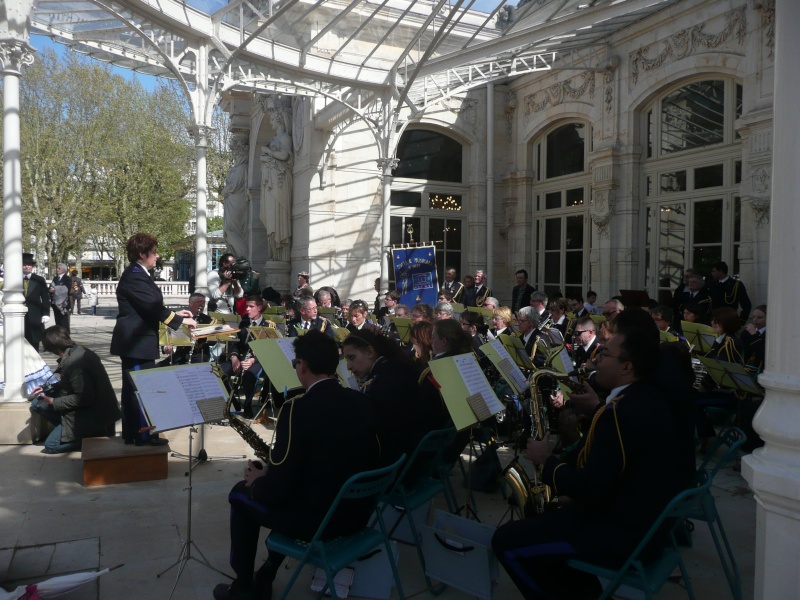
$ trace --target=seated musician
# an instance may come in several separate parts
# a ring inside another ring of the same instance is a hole
[[[257,359],[253,356],[248,344],[254,339],[259,339],[250,331],[250,327],[265,327],[276,328],[275,323],[264,318],[261,312],[264,307],[264,301],[261,296],[253,295],[246,298],[246,313],[239,325],[240,329],[237,342],[233,344],[228,355],[228,360],[221,365],[222,372],[229,377],[236,375],[242,377],[241,386],[246,396],[242,408],[244,418],[253,418],[252,402],[257,380],[262,368]],[[234,406],[239,410],[238,402],[234,402]]]
[[[563,460],[551,454],[548,436],[542,441],[529,440],[525,456],[535,464],[543,466],[542,479],[563,501],[560,510],[547,512],[535,518],[511,522],[498,528],[491,542],[497,557],[525,598],[572,599],[598,597],[602,588],[596,577],[569,568],[565,562],[573,557],[616,569],[621,565],[669,501],[687,485],[693,475],[693,467],[674,457],[686,455],[686,439],[678,434],[679,424],[667,394],[651,382],[659,362],[659,339],[651,320],[651,327],[620,328],[598,356],[597,377],[599,385],[611,390],[610,398],[595,413],[588,434]],[[658,537],[648,553],[655,557],[665,540]]]
[[[411,319],[414,324],[422,321],[433,323],[434,319],[434,307],[426,303],[417,303],[411,310]]]
[[[192,346],[176,346],[178,347],[166,346],[162,349],[164,353],[171,356],[161,362],[156,366],[182,365],[180,364],[209,362],[210,358],[210,348],[207,339],[200,339]],[[202,312],[206,303],[206,298],[203,294],[197,292],[190,294],[189,301],[189,308],[195,320],[199,326],[211,324],[212,318]]]
[[[367,320],[368,310],[365,303],[357,301],[351,305],[349,313],[349,322],[345,328],[352,333],[365,330],[375,333],[380,332],[380,327]]]
[[[522,341],[528,356],[535,357],[538,362],[536,366],[540,366],[544,364],[544,357],[539,353],[535,353],[537,337],[542,333],[538,330],[539,318],[539,314],[534,306],[529,306],[520,308],[517,314],[518,330],[518,334]]]
[[[767,323],[767,305],[759,305],[753,310],[751,323],[747,324],[741,335],[741,339],[745,349],[745,364],[759,372],[764,371],[765,361],[766,329]]]
[[[681,340],[685,340],[681,332],[681,331],[674,329],[671,325],[673,321],[673,312],[670,307],[663,305],[657,305],[650,310],[650,314],[660,331],[663,331],[672,335],[676,336]]]
[[[301,296],[297,303],[299,315],[287,322],[287,327],[288,337],[298,337],[298,329],[307,330],[318,330],[324,333],[329,337],[333,338],[335,334],[330,322],[327,318],[317,316],[318,308],[313,296]]]
[[[578,319],[573,332],[573,358],[575,365],[579,368],[583,366],[588,362],[594,359],[595,353],[600,344],[596,334],[596,325],[592,319],[587,316]]]
[[[566,315],[569,310],[569,306],[567,301],[564,297],[551,300],[548,305],[548,309],[550,312],[553,323],[553,327],[559,330],[565,339],[569,340],[572,335],[576,320]]]
[[[466,311],[461,314],[460,321],[462,329],[470,335],[472,342],[473,350],[479,358],[486,358],[480,347],[487,342],[487,337],[488,329],[485,324],[482,314],[472,311]]]
[[[320,331],[313,330],[294,340],[295,357],[294,368],[306,393],[286,401],[279,413],[274,440],[266,469],[248,461],[243,480],[235,485],[228,496],[231,507],[230,530],[231,541],[230,564],[237,578],[231,583],[221,583],[214,588],[213,595],[216,600],[257,599],[270,598],[272,583],[285,557],[272,552],[257,573],[253,574],[261,526],[297,539],[311,540],[343,483],[354,474],[376,468],[380,459],[380,449],[376,433],[374,412],[368,398],[359,392],[340,386],[336,377],[339,355],[336,342]],[[363,527],[369,518],[358,503],[342,504],[328,526],[325,537],[334,537],[351,533]]]
[[[508,335],[512,334],[510,327],[513,319],[510,307],[500,306],[493,311],[492,321],[493,327],[490,332],[495,339],[499,336],[503,334]]]

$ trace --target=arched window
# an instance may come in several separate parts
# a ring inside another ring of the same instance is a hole
[[[393,174],[391,201],[390,243],[395,244],[424,241],[435,241],[437,249],[437,270],[439,278],[443,278],[445,266],[452,266],[462,275],[462,249],[466,247],[466,224],[465,215],[468,205],[468,186],[464,184],[463,162],[464,148],[458,141],[442,133],[426,129],[414,129],[405,131],[399,142],[397,151],[398,165]]]
[[[645,280],[648,291],[664,301],[679,283],[684,268],[693,267],[708,276],[712,264],[723,260],[731,264],[734,274],[739,270],[740,217],[741,145],[733,123],[742,113],[742,86],[730,78],[705,78],[667,91],[642,112],[645,155],[642,180],[645,211]]]
[[[559,292],[569,297],[580,295],[588,284],[587,259],[591,239],[587,212],[590,183],[590,176],[587,166],[587,156],[591,132],[589,127],[581,122],[571,122],[556,127],[545,133],[533,143],[532,156],[535,179],[533,194],[535,215],[534,232],[534,285],[549,295]]]

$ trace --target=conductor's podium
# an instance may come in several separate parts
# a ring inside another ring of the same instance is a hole
[[[86,487],[114,484],[166,479],[168,475],[168,461],[169,445],[157,446],[145,446],[125,445],[121,437],[97,437],[84,439],[82,443],[83,483]]]

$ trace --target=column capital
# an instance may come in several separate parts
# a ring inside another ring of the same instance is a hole
[[[35,50],[26,42],[21,40],[8,39],[4,40],[0,40],[0,70],[4,73],[15,74],[19,75],[23,66],[27,66],[33,63]]]
[[[380,158],[376,160],[378,168],[385,174],[390,175],[392,170],[396,169],[399,163],[399,159],[395,158]]]
[[[189,134],[194,140],[196,147],[209,147],[209,137],[214,128],[206,125],[193,125],[188,127],[187,128]]]

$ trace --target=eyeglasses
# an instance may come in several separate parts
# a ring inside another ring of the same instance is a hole
[[[618,310],[614,310],[616,311],[603,312],[602,315],[608,318],[609,317],[618,314],[619,311]]]
[[[607,347],[602,347],[604,348],[599,349],[597,353],[597,357],[610,358],[615,358],[621,361],[627,361],[631,360],[626,356],[622,355],[613,355],[609,353]]]
[[[293,368],[296,368],[301,361],[303,359],[296,358],[294,359],[293,359],[291,363]]]
[[[590,332],[590,330],[575,330],[572,335],[579,336],[584,333]]]

